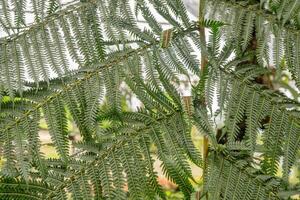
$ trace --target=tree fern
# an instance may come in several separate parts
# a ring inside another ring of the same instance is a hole
[[[289,181],[292,168],[297,163],[300,144],[298,99],[289,98],[283,88],[294,88],[297,94],[299,85],[299,4],[298,0],[280,1],[245,1],[211,0],[201,1],[200,11],[206,13],[196,22],[192,22],[182,0],[136,0],[132,1],[112,0],[76,1],[64,4],[57,0],[2,1],[0,3],[0,30],[3,35],[0,40],[0,154],[3,159],[0,174],[0,195],[2,199],[168,199],[158,180],[158,175],[154,166],[155,159],[160,160],[162,172],[168,179],[177,184],[185,199],[191,199],[197,183],[191,169],[190,162],[205,170],[200,182],[204,186],[195,194],[210,199],[279,199],[300,193],[288,191],[292,187]],[[42,146],[39,134],[39,124],[44,117],[58,158],[47,158],[41,151]],[[209,140],[208,154],[202,157],[191,136],[193,126]],[[69,112],[79,130],[80,140],[71,142],[75,152],[71,153],[68,125]],[[134,94],[141,104],[134,109],[123,108],[124,88]],[[183,96],[178,88],[182,84],[180,80],[184,75],[187,86],[192,88],[191,96]],[[282,77],[288,70],[296,86],[289,82],[289,87],[284,87]],[[206,43],[203,32],[204,28],[209,29]],[[159,21],[163,20],[172,27],[165,28]],[[137,22],[140,17],[145,21],[144,25]],[[205,63],[198,59],[200,51]],[[28,12],[33,15],[33,21],[28,18]],[[200,63],[205,64],[200,70]]]

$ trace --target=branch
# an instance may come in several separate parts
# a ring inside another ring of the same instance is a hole
[[[203,182],[205,182],[205,175],[207,171],[208,159],[208,152],[209,142],[208,137],[204,135],[203,138],[203,161],[204,165],[203,170]],[[203,24],[204,20],[205,12],[204,14],[205,6],[205,0],[199,0],[199,23],[202,24]],[[207,55],[201,50],[201,72],[203,73],[208,63]],[[204,25],[199,27],[200,41],[203,45],[204,43],[204,47],[206,47],[206,42],[205,29]],[[206,194],[205,196],[207,200],[208,198],[208,194]],[[205,101],[207,100],[203,99],[205,103]]]

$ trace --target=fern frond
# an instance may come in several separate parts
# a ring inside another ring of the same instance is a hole
[[[98,77],[94,77],[90,79],[85,81],[84,85],[85,99],[86,104],[85,117],[85,126],[90,129],[91,133],[92,132],[92,128],[93,130],[95,126],[98,109],[98,105],[101,100],[102,100],[103,96],[103,88],[101,84],[102,84]]]
[[[125,186],[126,188],[125,181],[125,176],[121,173],[123,173],[123,169],[122,167],[120,155],[116,154],[112,154],[109,162],[111,163],[111,168],[113,176],[113,183],[115,187],[113,192],[114,198],[126,199],[126,195]]]
[[[299,11],[300,6],[298,1],[294,0],[288,2],[290,3],[286,6],[285,6],[283,15],[282,16],[283,20],[282,18],[282,23],[284,26],[289,19],[290,21],[291,16],[293,16],[298,9]],[[284,5],[286,4],[281,4]]]
[[[267,130],[264,132],[263,137],[264,156],[264,160],[262,162],[262,169],[265,170],[266,174],[275,175],[278,169],[279,162],[280,156],[282,153],[282,138],[284,133],[287,128],[288,124],[287,125],[288,120],[286,114],[282,112],[283,113],[278,113],[274,105],[271,110],[270,117],[270,121],[268,125],[267,126]],[[277,120],[275,121],[272,120]]]
[[[87,173],[91,181],[93,191],[94,195],[94,198],[97,199],[102,199],[102,194],[103,196],[102,192],[101,179],[99,171],[100,170],[96,167],[91,167],[88,171]]]
[[[31,115],[31,117],[30,117],[25,118],[21,124],[21,125],[27,138],[28,138],[28,145],[27,149],[28,153],[28,158],[30,154],[30,159],[32,163],[33,166],[37,168],[41,176],[41,177],[46,178],[48,173],[47,171],[47,167],[45,162],[45,158],[43,154],[40,150],[41,144],[38,133],[38,127],[40,118],[40,114],[38,110]]]
[[[9,177],[13,177],[17,175],[17,170],[15,164],[16,163],[15,158],[15,153],[13,141],[13,135],[11,131],[12,130],[6,130],[5,132],[1,132],[1,142],[3,146],[3,151],[2,149],[3,155],[3,156],[6,160],[3,167],[1,171],[2,174],[7,176]]]
[[[63,103],[58,97],[56,97],[53,102],[44,104],[43,106],[43,110],[49,129],[51,137],[55,145],[57,151],[60,157],[66,162],[67,162],[68,158],[68,150],[69,152],[68,145],[67,120],[65,110]]]
[[[170,115],[169,117],[160,119],[153,118],[154,121],[144,127],[135,129],[133,126],[131,130],[132,133],[125,132],[126,137],[122,137],[122,127],[125,125],[118,126],[117,129],[112,129],[112,131],[121,135],[117,137],[111,137],[113,141],[118,140],[113,143],[108,140],[107,146],[101,151],[99,156],[93,158],[93,160],[78,171],[74,176],[70,177],[71,181],[67,181],[55,189],[58,190],[69,186],[71,192],[74,192],[72,188],[76,186],[76,182],[80,180],[83,172],[89,169],[89,166],[101,166],[101,183],[104,196],[110,198],[114,198],[116,194],[120,194],[121,199],[125,194],[124,188],[120,188],[126,184],[128,184],[129,194],[132,198],[153,198],[157,195],[164,196],[157,182],[155,173],[153,170],[153,162],[151,157],[149,154],[149,137],[146,142],[147,135],[143,135],[151,133],[151,138],[158,147],[159,157],[163,163],[163,168],[165,173],[181,187],[187,198],[193,190],[187,178],[192,176],[184,154],[181,149],[179,144],[173,133],[172,133],[166,128],[164,128],[163,132],[156,132],[160,126],[166,127],[164,124],[168,122],[169,118],[177,115]],[[164,138],[173,142],[171,146],[164,143]],[[159,139],[158,140],[152,137],[153,135],[157,135]],[[126,175],[126,180],[124,178],[123,170]],[[175,159],[169,160],[171,155]],[[154,132],[150,131],[151,129],[156,131]],[[140,143],[141,139],[145,141]],[[50,196],[54,194],[53,193],[48,195]],[[153,188],[149,186],[156,186]],[[118,187],[113,187],[118,185]]]
[[[163,2],[156,0],[150,0],[149,2],[152,4],[155,9],[161,16],[162,17],[167,21],[173,26],[178,28],[181,27],[177,20],[173,17],[169,11],[168,7],[166,3],[167,2]]]
[[[208,194],[211,199],[224,199],[228,198],[235,199],[256,199],[254,198],[263,199],[277,199],[277,193],[276,188],[279,183],[276,179],[270,176],[267,177],[247,163],[245,160],[231,160],[225,157],[220,156],[215,154],[211,156],[210,161],[211,165],[208,174],[208,182],[206,188]]]
[[[247,126],[246,131],[247,140],[247,144],[250,148],[253,153],[255,150],[256,145],[257,141],[257,136],[260,126],[260,122],[265,114],[268,110],[268,101],[264,99],[260,99],[258,94],[254,91],[249,99],[247,104],[249,105],[246,110],[246,115],[247,117],[246,122]]]
[[[186,199],[190,199],[195,187],[190,182],[195,182],[190,165],[190,161],[202,168],[201,157],[192,140],[191,129],[194,124],[209,140],[209,159],[205,166],[203,194],[210,199],[278,199],[278,191],[287,184],[291,168],[296,162],[300,140],[298,134],[299,119],[298,102],[289,98],[282,92],[258,80],[271,74],[267,68],[273,62],[279,70],[287,68],[292,74],[293,79],[299,82],[299,36],[299,5],[295,0],[281,1],[238,1],[220,0],[208,1],[207,14],[213,19],[204,19],[199,22],[191,22],[182,0],[136,0],[135,16],[130,2],[121,0],[79,1],[63,4],[56,0],[31,0],[25,3],[15,0],[8,2],[0,1],[0,31],[5,30],[8,35],[0,39],[0,109],[0,152],[4,162],[1,172],[2,176],[15,177],[13,187],[0,186],[4,199],[168,199],[158,181],[154,166],[155,154],[160,162],[164,175],[178,186]],[[45,118],[58,159],[46,159],[42,153],[38,129],[41,112]],[[67,122],[68,112],[77,125],[82,139],[72,143],[76,152],[70,156]],[[186,112],[178,88],[182,74],[187,77],[187,87],[200,78],[198,85],[193,88],[192,98],[185,98]],[[135,96],[140,104],[134,113],[123,107],[123,88]],[[199,27],[211,28],[209,44],[199,38]],[[199,49],[208,60],[207,68],[201,71],[197,56]],[[166,37],[159,38],[163,29],[158,21],[162,19],[174,27],[164,32]],[[283,182],[273,177],[283,165]],[[225,128],[215,130],[216,117],[225,124]],[[30,12],[35,19],[30,25],[23,12]],[[145,21],[142,25],[137,22],[141,14]],[[276,72],[274,83],[280,78]],[[27,10],[28,5],[32,6],[32,11]],[[28,183],[25,191],[23,183]],[[215,113],[216,104],[220,107]],[[273,52],[273,58],[268,52]]]
[[[252,33],[253,33],[254,23],[253,24],[254,17],[252,13],[248,14],[247,15],[245,18],[243,33],[242,47],[243,51],[245,51],[249,44],[249,43],[253,36]]]
[[[231,142],[235,141],[240,130],[238,126],[238,122],[239,124],[243,119],[244,114],[246,106],[246,99],[248,95],[247,87],[245,86],[240,86],[238,82],[234,82],[233,85],[233,92],[229,101],[230,103],[228,106],[227,115],[225,123],[228,133],[228,137]]]
[[[157,182],[158,176],[154,169],[153,165],[154,163],[154,159],[153,159],[149,150],[150,140],[150,138],[146,136],[142,136],[140,139],[141,144],[141,148],[145,157],[147,169],[147,173],[149,174],[149,184],[154,190],[162,199],[166,199],[166,196],[161,186]]]
[[[284,143],[283,148],[283,154],[284,158],[283,163],[283,180],[287,182],[288,182],[289,173],[292,166],[295,162],[297,149],[299,149],[300,142],[300,138],[298,132],[298,125],[294,122],[296,121],[291,120],[290,123],[287,133],[287,139]]]
[[[137,0],[136,10],[137,12],[140,11],[144,18],[149,24],[150,26],[156,34],[161,34],[162,30],[162,28],[160,24],[159,24],[155,18],[155,17],[151,12],[146,3],[144,0],[139,0],[138,2]]]
[[[16,148],[16,159],[19,166],[18,167],[19,170],[23,179],[26,181],[30,180],[29,179],[29,165],[28,153],[26,150],[27,143],[25,140],[24,130],[19,126],[16,126],[15,129],[13,129],[15,137],[14,139]]]
[[[1,178],[0,183],[1,181],[0,188],[0,197],[3,199],[17,199],[15,200],[22,199],[35,199],[37,200],[45,198],[48,193],[52,191],[53,191],[53,186],[48,185],[47,183],[34,181],[26,182],[22,179],[16,178]]]

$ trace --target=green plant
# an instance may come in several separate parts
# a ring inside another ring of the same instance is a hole
[[[299,158],[300,135],[298,101],[281,92],[280,81],[272,82],[272,76],[280,77],[284,71],[290,71],[298,89],[299,85],[300,41],[300,6],[298,0],[275,1],[259,0],[238,1],[228,0],[200,0],[199,22],[191,22],[182,0],[134,0],[134,7],[126,0],[85,0],[62,4],[58,0],[4,1],[0,2],[0,29],[7,34],[0,39],[0,98],[1,102],[0,125],[0,151],[4,161],[1,168],[0,199],[105,199],[167,199],[166,194],[158,183],[150,149],[151,145],[155,145],[157,157],[162,161],[162,169],[167,178],[176,183],[186,199],[194,198],[199,199],[283,199],[299,194],[299,187],[289,182],[290,170]],[[48,159],[42,154],[38,132],[42,112],[45,119],[59,159]],[[125,84],[142,104],[135,112],[121,107],[121,84]],[[69,111],[79,129],[82,139],[74,144],[78,151],[70,156],[67,121]],[[190,80],[194,75],[200,80],[192,86],[192,97],[182,97],[176,87],[180,84],[179,75],[185,75]],[[202,179],[203,187],[195,193],[192,182],[196,182],[192,176],[189,160],[205,170]],[[204,156],[200,155],[191,138],[192,125],[204,135]],[[173,28],[164,31],[156,16],[167,21]],[[146,27],[141,28],[137,22],[138,14],[146,21]],[[218,119],[225,125],[220,128],[213,123]],[[32,24],[28,18],[28,12],[35,17]],[[201,51],[201,65],[195,54]],[[209,30],[209,41],[205,35],[205,28]],[[282,176],[277,174],[282,168]],[[290,88],[285,82],[285,88]]]

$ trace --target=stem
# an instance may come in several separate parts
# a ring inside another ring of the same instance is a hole
[[[205,2],[205,0],[199,0],[199,19],[200,27],[199,25],[200,42],[205,46],[206,46],[205,29],[201,24],[203,24],[205,12],[204,14]],[[205,182],[205,175],[207,172],[207,167],[208,163],[207,162],[208,154],[208,150],[209,142],[207,136],[203,136],[203,159],[204,163],[203,168],[203,185]],[[201,58],[201,64],[200,69],[201,67],[201,72],[203,72],[208,62],[207,58],[202,51],[200,56]],[[207,199],[208,199],[208,195],[206,192],[205,197]]]

